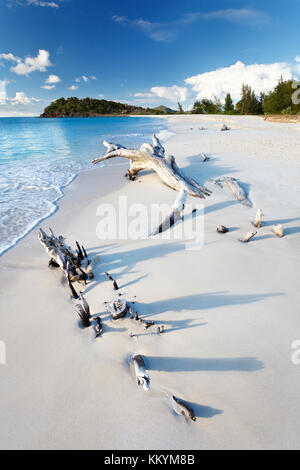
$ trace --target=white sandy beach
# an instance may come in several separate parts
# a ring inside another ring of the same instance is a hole
[[[179,166],[214,192],[203,203],[205,207],[204,244],[203,249],[187,250],[184,242],[168,240],[98,240],[96,208],[103,203],[117,204],[119,196],[128,196],[128,203],[138,202],[150,207],[151,202],[173,204],[176,194],[161,182],[155,173],[142,174],[132,183],[123,178],[128,164],[120,160],[81,174],[65,191],[65,196],[58,202],[59,210],[39,225],[47,230],[50,225],[57,235],[62,233],[71,244],[81,241],[94,263],[95,279],[86,286],[86,296],[93,314],[101,314],[104,326],[103,335],[95,341],[93,328],[81,330],[70,294],[60,283],[60,274],[48,268],[48,257],[37,238],[38,227],[1,257],[0,339],[6,343],[7,365],[0,365],[0,448],[17,449],[283,449],[299,448],[300,422],[300,367],[291,363],[292,342],[300,338],[300,264],[300,124],[269,123],[258,117],[194,116],[167,116],[170,130],[176,134],[165,144],[167,154],[173,154]],[[129,299],[136,297],[139,314],[167,327],[162,335],[153,334],[151,328],[146,331],[128,318],[112,322],[105,310],[104,301],[112,300],[115,295],[104,271],[113,276]],[[248,208],[237,202],[226,188],[221,189],[208,180],[225,176],[238,177],[248,192],[254,207]],[[128,363],[132,353],[144,354],[151,379],[151,391],[145,392],[138,386]],[[197,417],[196,424],[172,413],[169,396],[174,394],[190,402]],[[251,222],[260,207],[265,214],[265,224],[249,245],[238,241],[251,228]],[[286,236],[280,240],[271,231],[274,223],[283,224]],[[231,228],[229,234],[219,235],[215,229],[220,223]],[[224,121],[232,128],[229,132],[219,132]],[[211,159],[203,164],[199,152],[207,153]],[[197,204],[203,201],[189,197],[187,202]],[[130,332],[138,334],[131,339]]]

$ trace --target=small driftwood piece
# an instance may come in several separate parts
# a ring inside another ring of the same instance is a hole
[[[93,275],[91,263],[87,256],[85,249],[76,242],[77,247],[75,251],[65,243],[65,239],[62,235],[56,237],[50,228],[50,236],[40,228],[38,235],[40,242],[44,247],[50,258],[49,265],[51,267],[60,267],[66,278],[72,294],[74,298],[79,298],[74,287],[73,287],[71,283],[80,281],[85,283],[88,278],[93,278]]]
[[[284,237],[284,230],[282,225],[278,224],[279,225],[273,225],[272,229],[275,235],[279,237],[280,238]]]
[[[102,322],[100,317],[99,316],[95,318],[96,322],[95,328],[96,336],[94,337],[98,338],[101,335],[103,328]]]
[[[161,325],[157,327],[157,334],[162,334],[164,330],[165,326],[163,325]]]
[[[131,305],[127,303],[127,308],[130,315],[130,318],[133,319],[135,318],[135,315],[131,306],[129,306]]]
[[[187,196],[187,191],[184,189],[179,192],[179,193],[171,209],[170,213],[157,228],[153,229],[155,230],[151,233],[151,236],[154,236],[165,231],[173,226],[177,221],[182,219],[182,213],[184,209]]]
[[[77,304],[75,305],[75,309],[77,313],[81,319],[82,324],[84,327],[88,327],[91,326],[90,320],[91,320],[90,308],[86,300],[82,294],[79,298],[81,304]]]
[[[155,324],[154,321],[147,321],[141,320],[143,324],[145,330],[146,330]]]
[[[232,193],[234,197],[244,205],[251,208],[251,204],[247,198],[247,196],[244,190],[240,185],[236,179],[232,177],[228,177],[223,180],[228,188]]]
[[[224,233],[222,234],[229,232],[229,229],[226,227],[222,225],[219,225],[217,228],[217,232],[220,233]]]
[[[145,364],[143,357],[139,354],[133,357],[133,363],[136,377],[138,385],[143,387],[144,390],[147,391],[150,389],[150,378],[146,371]]]
[[[108,272],[105,272],[105,273],[109,280],[113,282],[113,286],[114,290],[119,290],[119,287],[117,283],[113,278]]]
[[[116,320],[122,317],[125,317],[127,313],[127,304],[126,299],[119,298],[119,299],[108,304],[107,305],[106,307],[108,311],[112,316],[113,319]]]
[[[218,179],[210,179],[210,183],[211,182],[218,186],[222,189],[223,189],[223,184],[221,184],[225,181],[224,180],[220,178]]]
[[[255,221],[254,219],[253,225],[258,228],[261,228],[264,216],[264,215],[261,209],[259,209],[256,214]]]
[[[186,418],[190,419],[195,422],[196,422],[196,418],[193,411],[189,405],[183,400],[174,396],[172,396],[172,402],[173,408],[176,413],[180,415],[184,415]]]
[[[177,166],[174,156],[166,156],[164,148],[158,138],[154,135],[152,139],[152,144],[145,143],[138,149],[128,149],[120,145],[106,142],[103,142],[107,149],[107,154],[93,160],[92,163],[96,164],[112,158],[118,157],[125,158],[130,160],[130,166],[126,174],[129,179],[135,179],[139,172],[143,170],[151,170],[155,171],[163,182],[168,186],[175,190],[180,192],[182,197],[185,192],[189,195],[196,197],[204,198],[210,195],[211,191],[201,185],[193,179],[184,174],[181,169]]]
[[[203,163],[204,162],[205,162],[209,160],[210,158],[204,153],[200,153],[200,157]]]
[[[221,131],[229,131],[230,129],[230,127],[229,127],[225,124],[224,123],[221,129]]]
[[[249,232],[241,239],[239,240],[244,243],[248,243],[257,233],[258,232],[254,230]]]
[[[137,321],[139,321],[143,326],[145,330],[146,330],[155,324],[154,321],[150,320],[144,320],[140,318],[139,317],[138,312],[134,312],[130,304],[130,303],[127,302],[127,310],[129,313],[131,319]]]

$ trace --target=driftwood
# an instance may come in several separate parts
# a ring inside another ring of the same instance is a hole
[[[165,325],[161,325],[157,327],[157,334],[159,334],[163,333],[165,327],[163,326]]]
[[[50,236],[40,228],[38,235],[40,241],[50,258],[49,265],[51,267],[60,267],[66,278],[73,297],[78,299],[78,296],[74,287],[71,283],[76,282],[86,282],[88,278],[93,278],[93,275],[91,263],[87,256],[85,249],[76,242],[77,249],[75,251],[65,243],[65,239],[62,235],[56,237],[50,228]]]
[[[222,234],[229,232],[229,229],[226,227],[222,225],[221,225],[217,227],[217,232],[220,233],[224,233]]]
[[[228,177],[223,180],[228,188],[232,193],[234,197],[244,205],[250,207],[251,207],[251,203],[248,201],[247,196],[244,190],[239,184],[236,178]]]
[[[183,189],[179,193],[171,209],[170,213],[163,221],[150,235],[154,236],[165,231],[174,225],[177,221],[182,219],[182,215],[181,215],[184,209],[187,196],[187,191]]]
[[[208,180],[218,186],[222,189],[223,189],[223,184],[222,184],[224,181],[225,180],[221,178],[215,179],[211,178],[213,179]]]
[[[75,309],[77,313],[81,319],[82,324],[84,327],[88,327],[91,326],[90,320],[91,318],[90,309],[88,304],[86,300],[82,294],[79,298],[81,304],[77,304],[75,305]]]
[[[241,239],[239,240],[244,243],[248,243],[257,233],[258,232],[254,230],[249,232]]]
[[[144,329],[146,330],[155,324],[155,322],[151,320],[144,320],[141,318],[139,318],[138,311],[134,312],[129,302],[127,302],[127,310],[129,313],[131,319],[140,322],[142,326],[143,324]]]
[[[209,160],[210,159],[206,154],[202,153],[200,153],[200,157],[202,160],[202,162],[205,162]]]
[[[264,215],[261,209],[259,209],[256,214],[255,221],[254,219],[253,225],[258,228],[261,228],[263,219],[264,217]]]
[[[155,324],[154,321],[147,321],[141,320],[142,324],[143,322],[144,329],[147,329]]]
[[[223,183],[225,183],[227,187],[232,193],[234,197],[244,205],[248,207],[252,207],[252,206],[251,202],[247,199],[247,196],[243,188],[239,184],[237,179],[232,177],[224,177],[226,178],[210,179],[210,183],[211,182],[217,185],[222,189],[223,189]]]
[[[153,135],[152,144],[145,143],[138,149],[128,149],[120,145],[111,143],[104,141],[103,143],[107,148],[107,154],[93,160],[92,163],[96,164],[112,158],[119,157],[125,158],[130,160],[130,166],[126,174],[129,179],[134,180],[140,171],[145,170],[154,170],[165,184],[175,190],[181,192],[180,200],[175,200],[179,203],[184,198],[183,205],[187,194],[196,197],[204,198],[210,195],[211,191],[201,185],[193,179],[184,174],[177,165],[174,156],[166,156],[164,148],[157,137]],[[171,225],[170,223],[167,225],[168,229]]]
[[[273,228],[272,229],[275,234],[280,238],[284,237],[284,231],[283,226],[279,224],[280,225],[273,225]]]
[[[111,280],[113,282],[113,286],[114,290],[119,290],[119,287],[117,283],[113,278],[108,272],[105,272],[105,273],[109,280]]]
[[[96,322],[95,329],[96,334],[96,338],[99,337],[102,332],[103,328],[102,322],[100,317],[99,316],[95,318]]]
[[[135,371],[135,373],[138,385],[141,385],[146,392],[150,389],[150,378],[146,371],[145,364],[143,357],[139,354],[133,357],[133,363]]]
[[[196,422],[196,418],[193,411],[189,405],[184,401],[174,396],[172,396],[172,403],[174,411],[178,414],[184,415],[186,418],[190,419],[195,422]]]
[[[119,299],[108,304],[107,305],[106,307],[108,311],[112,316],[113,319],[116,320],[122,317],[125,317],[127,313],[127,304],[126,299],[119,298]]]
[[[221,131],[229,131],[230,129],[230,127],[229,127],[225,124],[224,123],[221,129]]]

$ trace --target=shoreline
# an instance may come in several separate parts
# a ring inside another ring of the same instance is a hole
[[[56,212],[41,226],[65,236],[72,247],[77,239],[84,245],[94,264],[95,279],[86,286],[85,294],[93,314],[100,314],[104,325],[102,338],[95,340],[93,329],[80,330],[72,302],[57,273],[47,268],[48,258],[37,238],[36,227],[12,249],[2,255],[2,280],[0,338],[7,344],[7,366],[0,366],[0,376],[2,380],[0,442],[1,448],[34,449],[233,449],[272,449],[297,448],[300,429],[299,367],[291,363],[292,341],[298,339],[300,296],[298,292],[300,243],[299,196],[299,153],[300,135],[296,126],[268,123],[251,116],[244,120],[234,116],[224,120],[231,128],[231,132],[220,132],[224,116],[168,116],[168,130],[176,134],[165,143],[166,153],[174,155],[181,169],[214,191],[205,201],[189,198],[190,204],[204,204],[204,247],[200,250],[186,250],[184,244],[175,240],[99,240],[96,233],[98,205],[109,204],[118,209],[119,197],[126,196],[129,204],[142,203],[149,211],[153,203],[174,203],[175,192],[162,184],[156,174],[146,172],[131,183],[123,178],[128,162],[91,169],[81,175],[68,186]],[[158,336],[125,318],[113,322],[105,312],[104,302],[113,299],[111,284],[105,276],[106,270],[116,279],[124,296],[136,300],[136,307],[143,318],[165,325],[165,332]],[[209,183],[210,178],[237,176],[254,204],[251,210],[238,203],[229,192]],[[151,390],[145,393],[137,384],[127,361],[135,353],[143,354],[151,381]],[[172,393],[190,402],[198,421],[191,424],[172,413],[169,397]],[[262,208],[266,215],[264,224],[254,241],[244,245],[238,239],[247,232],[258,208]],[[286,237],[279,239],[271,234],[272,223],[283,223]],[[228,234],[220,235],[215,230],[220,223],[231,227]],[[205,152],[211,159],[203,164],[198,152]]]
[[[5,248],[1,248],[0,255],[0,259],[3,254],[9,251],[15,247],[19,242],[21,240],[29,234],[34,229],[41,223],[42,223],[47,219],[57,212],[59,205],[57,204],[65,195],[65,189],[71,185],[75,179],[79,177],[89,171],[92,171],[100,166],[92,168],[88,169],[87,168],[83,169],[78,173],[73,174],[70,180],[63,185],[57,186],[57,189],[60,193],[57,198],[51,201],[47,201],[52,205],[50,212],[44,215],[39,219],[31,223],[29,227],[25,228],[23,233],[14,240],[11,245]],[[159,118],[159,116],[152,115],[154,116],[146,116],[152,118]],[[162,130],[161,132],[167,132],[169,131]],[[121,115],[117,117],[122,117]],[[136,115],[132,117],[137,117]]]

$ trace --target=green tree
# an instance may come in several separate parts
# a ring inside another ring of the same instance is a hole
[[[202,104],[202,102],[198,100],[199,101],[195,101],[193,106],[192,113],[195,114],[203,114],[204,112]]]
[[[245,115],[252,114],[261,114],[262,112],[262,107],[260,102],[256,96],[255,93],[249,85],[243,83],[242,88],[241,99],[236,105],[236,109],[242,114],[247,114]]]
[[[263,109],[264,113],[269,114],[279,114],[283,113],[290,114],[296,113],[300,111],[300,105],[293,102],[292,96],[295,90],[293,87],[293,83],[292,80],[285,81],[284,82],[282,76],[275,89],[266,96],[263,103]]]
[[[234,111],[234,107],[232,99],[230,93],[229,93],[226,95],[224,109],[225,114],[229,114],[233,112]]]
[[[178,113],[180,114],[184,114],[184,111],[180,102],[178,102]]]

